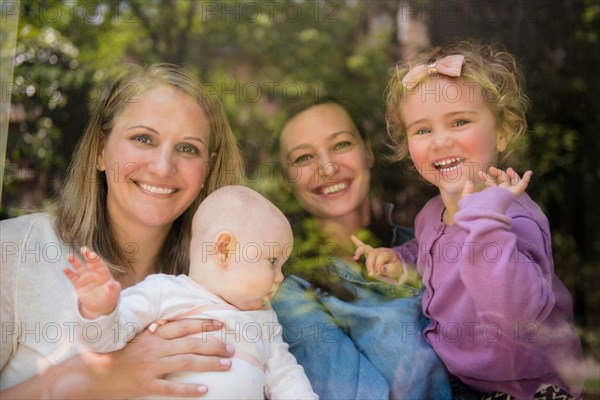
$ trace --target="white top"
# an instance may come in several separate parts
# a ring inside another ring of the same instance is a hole
[[[0,390],[4,390],[33,377],[50,367],[76,355],[81,347],[78,339],[81,332],[87,333],[88,337],[95,337],[95,332],[101,332],[105,339],[114,337],[118,330],[98,331],[95,325],[82,325],[77,310],[77,299],[74,288],[62,272],[63,268],[70,266],[65,256],[73,249],[63,243],[54,230],[53,220],[48,214],[38,213],[16,218],[0,221],[0,313],[1,329],[0,352]],[[228,382],[225,389],[237,380],[229,374],[236,373],[237,367],[245,365],[235,357],[230,372],[202,373],[202,383],[206,384],[213,396],[221,389],[203,380],[213,375]],[[227,330],[212,334],[215,339],[220,339],[222,334],[229,342],[238,340],[234,334],[227,335]],[[235,341],[236,355],[253,353],[244,345]],[[272,343],[268,347],[269,355],[276,357],[283,348]],[[269,374],[279,374],[278,365],[266,363]],[[185,374],[175,374],[174,379],[186,380]],[[281,340],[281,331],[277,327],[274,338]],[[245,335],[249,338],[252,332],[249,324]],[[287,344],[281,360],[287,360]],[[256,345],[256,353],[265,356],[259,350],[261,346]],[[218,319],[224,322],[220,310]],[[267,393],[273,400],[279,397]],[[286,361],[278,361],[285,365]],[[260,372],[257,367],[252,369]]]
[[[0,221],[1,258],[0,263],[0,313],[1,325],[0,358],[0,390],[11,387],[42,372],[52,365],[58,364],[76,354],[78,350],[75,327],[77,317],[75,306],[77,299],[71,284],[61,270],[70,265],[66,258],[69,250],[55,233],[51,216],[39,213],[12,219]]]
[[[113,351],[124,347],[127,341],[154,322],[184,318],[213,319],[223,322],[224,326],[221,330],[197,335],[204,340],[220,340],[233,345],[236,350],[231,370],[227,372],[189,372],[172,375],[168,378],[182,382],[204,383],[210,390],[201,399],[262,399],[265,395],[271,399],[318,399],[311,386],[302,368],[288,350],[288,345],[282,339],[282,330],[275,313],[269,305],[259,310],[243,311],[227,303],[185,275],[176,276],[163,274],[149,275],[145,280],[123,291],[118,306],[113,313],[92,320],[80,319],[78,326],[83,337],[82,341],[93,350],[101,352]]]

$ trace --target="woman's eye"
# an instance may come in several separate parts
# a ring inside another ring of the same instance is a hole
[[[304,164],[311,160],[312,158],[312,156],[308,154],[305,154],[298,157],[294,160],[294,164]]]
[[[427,133],[430,131],[427,129],[420,129],[416,131],[415,130],[414,135],[422,135]]]
[[[152,144],[152,139],[147,135],[137,135],[133,137],[132,136],[132,140],[145,144]]]
[[[197,147],[194,146],[189,144],[183,144],[178,146],[178,151],[190,155],[198,155],[201,153],[200,152]]]
[[[463,126],[467,124],[468,124],[469,121],[463,120],[457,120],[454,124],[454,126],[459,127],[459,126]]]
[[[348,141],[344,141],[335,144],[334,149],[338,150],[339,149],[343,149],[348,147],[352,145],[352,143]]]

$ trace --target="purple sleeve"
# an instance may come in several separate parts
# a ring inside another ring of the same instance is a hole
[[[507,326],[519,321],[528,322],[534,320],[543,321],[553,309],[555,301],[552,285],[553,269],[548,226],[536,218],[536,211],[520,203],[512,193],[505,189],[496,186],[465,197],[459,201],[459,211],[455,216],[455,222],[464,232],[463,256],[459,265],[461,278],[477,306],[477,312],[482,320],[488,320]],[[536,205],[527,197],[532,206]]]

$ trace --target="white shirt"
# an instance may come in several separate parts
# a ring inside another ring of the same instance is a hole
[[[269,305],[259,310],[243,311],[227,303],[185,275],[176,276],[161,274],[149,275],[145,280],[123,291],[118,306],[113,313],[93,320],[81,319],[79,326],[84,337],[83,341],[93,350],[102,352],[113,351],[121,348],[140,331],[156,321],[173,320],[182,318],[213,319],[223,322],[224,326],[221,330],[196,335],[205,340],[219,340],[234,346],[236,351],[229,372],[187,372],[171,374],[167,378],[175,381],[208,385],[209,391],[201,399],[263,399],[265,395],[271,399],[318,399],[311,386],[302,368],[288,350],[288,345],[282,339],[282,330],[275,313]]]

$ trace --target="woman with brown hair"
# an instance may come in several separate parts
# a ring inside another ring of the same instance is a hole
[[[290,345],[290,350],[304,368],[316,393],[323,399],[447,399],[451,397],[449,382],[444,366],[422,336],[425,320],[421,311],[419,290],[409,285],[392,285],[374,281],[362,273],[365,269],[353,260],[354,246],[349,238],[358,233],[370,243],[401,243],[411,237],[413,231],[391,223],[391,206],[378,203],[371,195],[371,169],[375,162],[370,142],[353,107],[333,98],[299,101],[289,112],[279,136],[279,155],[284,171],[284,183],[293,194],[304,214],[294,228],[298,245],[286,266],[286,278],[272,304],[284,329],[284,338]]]

